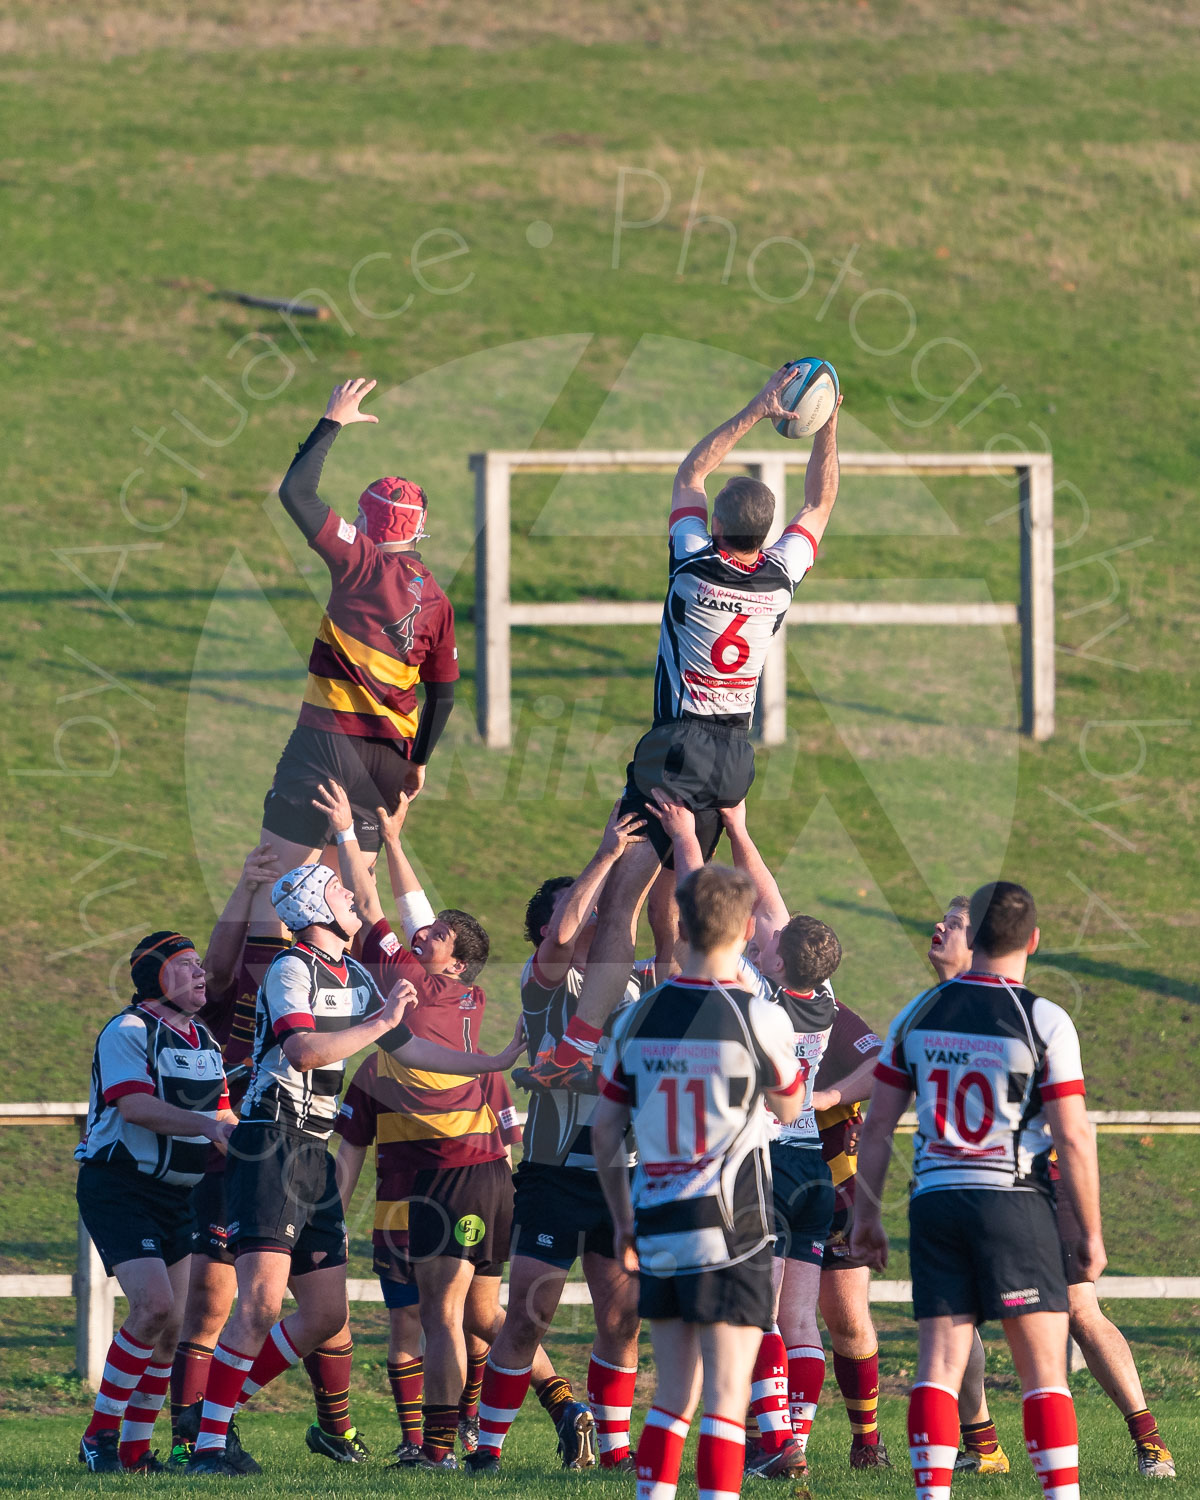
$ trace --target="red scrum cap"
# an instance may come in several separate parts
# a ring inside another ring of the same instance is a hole
[[[427,507],[427,497],[420,486],[404,478],[394,476],[377,479],[361,494],[356,524],[375,543],[403,542],[412,543],[425,536],[424,523]]]

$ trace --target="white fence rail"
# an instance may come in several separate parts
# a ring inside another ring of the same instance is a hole
[[[1055,704],[1053,468],[1051,455],[842,453],[840,463],[842,475],[905,476],[1017,476],[1019,496],[1020,603],[861,602],[794,602],[769,649],[759,689],[760,732],[764,745],[783,743],[786,736],[787,627],[801,625],[947,626],[1020,625],[1021,634],[1022,730],[1037,741],[1053,736]],[[511,742],[511,632],[514,627],[656,625],[661,617],[661,602],[512,603],[511,596],[511,481],[514,473],[674,473],[684,456],[681,452],[619,451],[489,451],[469,456],[476,483],[476,564],[475,597],[478,730],[488,748],[507,748]],[[788,472],[807,468],[808,451],[736,451],[722,468],[749,473],[769,485],[776,499],[776,535],[789,514],[786,492]]]
[[[115,1299],[121,1295],[115,1279],[106,1276],[101,1260],[81,1221],[77,1226],[77,1264],[74,1274],[0,1274],[0,1299],[74,1298],[76,1306],[76,1371],[88,1385],[98,1386],[114,1326]],[[1098,1132],[1128,1134],[1200,1134],[1200,1112],[1093,1111],[1088,1114]],[[1200,1299],[1200,1277],[1102,1276],[1096,1285],[1099,1297],[1109,1299]],[[47,1103],[0,1103],[0,1125],[48,1125],[75,1122],[82,1124],[87,1114],[87,1102]],[[896,1280],[876,1280],[871,1283],[870,1298],[875,1303],[907,1303],[911,1298],[911,1282]],[[350,1303],[382,1303],[382,1293],[376,1280],[352,1278],[347,1282]],[[569,1283],[562,1299],[567,1306],[590,1305],[590,1296],[584,1283]],[[900,1129],[911,1131],[915,1125],[914,1115],[903,1116]],[[507,1285],[503,1285],[500,1298],[507,1302]]]

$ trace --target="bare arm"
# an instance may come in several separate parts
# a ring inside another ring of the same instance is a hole
[[[749,875],[755,885],[756,897],[754,912],[756,923],[756,940],[761,951],[788,921],[789,914],[775,878],[769,870],[748,831],[745,801],[733,808],[722,809],[721,814],[730,843],[734,865]]]
[[[781,1123],[785,1125],[792,1123],[803,1113],[805,1098],[805,1088],[799,1087],[787,1092],[767,1090],[765,1095],[767,1107],[774,1113]]]
[[[779,394],[788,381],[791,363],[780,368],[743,409],[700,440],[687,455],[677,472],[673,487],[671,513],[696,509],[701,510],[707,519],[707,498],[704,488],[705,478],[719,467],[741,438],[745,436],[759,420],[783,417],[789,414],[780,403]]]
[[[561,981],[569,969],[575,942],[582,928],[589,919],[597,897],[608,874],[629,844],[645,842],[638,832],[645,822],[633,814],[619,815],[619,800],[613,807],[596,853],[574,882],[561,906],[549,924],[537,950],[536,961],[539,974],[551,984]]]
[[[339,1144],[335,1160],[335,1171],[344,1215],[348,1213],[352,1198],[358,1183],[367,1154],[367,1148],[350,1144],[343,1140]]]
[[[879,1054],[876,1050],[852,1072],[828,1087],[814,1092],[811,1103],[815,1110],[824,1111],[845,1103],[860,1103],[871,1097],[875,1084],[875,1066]]]
[[[124,1120],[158,1134],[187,1137],[201,1135],[223,1148],[238,1117],[229,1109],[221,1110],[212,1118],[178,1107],[147,1093],[130,1093],[116,1099],[116,1107]]]
[[[900,1089],[877,1079],[870,1107],[859,1140],[858,1164],[851,1252],[880,1271],[886,1268],[888,1253],[888,1239],[882,1225],[883,1190],[892,1153],[894,1132],[912,1097],[912,1091]]]
[[[354,834],[352,811],[344,789],[335,781],[319,785],[317,794],[312,800],[313,806],[327,816],[334,836],[348,832],[348,837],[337,841],[339,872],[344,883],[353,892],[356,908],[367,930],[374,926],[384,915],[379,899],[374,876]]]
[[[1102,1272],[1107,1260],[1102,1238],[1097,1151],[1093,1129],[1088,1119],[1083,1094],[1043,1101],[1043,1108],[1057,1151],[1062,1182],[1078,1218],[1082,1234],[1074,1249],[1078,1263],[1090,1280],[1095,1280]]]
[[[694,812],[684,804],[674,800],[661,788],[655,788],[648,809],[661,823],[672,841],[677,887],[704,864],[703,854],[696,832]]]
[[[599,1181],[612,1218],[616,1256],[630,1272],[637,1270],[637,1260],[634,1245],[634,1218],[624,1144],[630,1117],[629,1107],[603,1095],[596,1105],[591,1117],[591,1140]]]
[[[399,1024],[407,1007],[417,996],[411,981],[402,979],[397,981],[379,1013],[369,1019],[339,1032],[321,1034],[311,1030],[294,1030],[285,1035],[280,1045],[291,1066],[301,1073],[345,1060],[374,1043]]]
[[[523,1017],[518,1022],[512,1039],[502,1052],[495,1054],[464,1052],[442,1046],[422,1038],[412,1037],[398,1047],[391,1049],[391,1055],[405,1066],[434,1072],[464,1076],[507,1071],[525,1054],[525,1039]]]
[[[257,845],[246,857],[238,881],[212,931],[202,962],[210,988],[215,994],[228,989],[236,974],[247,932],[253,895],[262,884],[275,881],[283,872],[279,870],[268,845]]]
[[[837,448],[837,425],[841,395],[830,418],[814,437],[810,456],[805,475],[805,501],[803,506],[789,522],[789,526],[800,526],[812,538],[814,545],[819,544],[826,528],[838,493],[840,472]]]

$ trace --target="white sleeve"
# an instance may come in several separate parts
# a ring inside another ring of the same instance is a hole
[[[770,987],[762,975],[752,963],[744,955],[740,958],[737,974],[738,984],[760,998],[773,1003]]]
[[[752,1028],[763,1052],[774,1069],[774,1078],[764,1080],[765,1086],[770,1091],[791,1094],[801,1085],[801,1075],[796,1053],[795,1033],[790,1019],[780,1005],[755,995],[750,1002],[749,1015]]]
[[[800,527],[789,527],[766,551],[766,555],[779,563],[784,568],[794,588],[798,585],[815,563],[817,551],[816,545],[809,533]]]
[[[1085,1094],[1085,1089],[1078,1034],[1070,1017],[1061,1007],[1039,996],[1034,1002],[1031,1014],[1034,1027],[1047,1047],[1038,1080],[1042,1100]]]
[[[397,899],[397,910],[405,937],[406,944],[410,944],[415,933],[434,922],[436,915],[423,889],[414,892],[401,894]]]
[[[710,545],[712,540],[705,521],[698,514],[685,512],[672,526],[670,532],[670,547],[672,559],[678,560],[702,550]]]
[[[302,960],[293,954],[286,953],[272,963],[264,982],[261,997],[267,1006],[268,1016],[277,1038],[281,1038],[288,1032],[295,1029],[315,1029],[311,1000],[312,988],[310,971]]]

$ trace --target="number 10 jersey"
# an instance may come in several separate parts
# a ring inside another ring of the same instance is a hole
[[[899,1089],[915,1091],[918,1122],[913,1161],[913,1196],[942,1187],[1050,1191],[1049,1162],[1053,1141],[1042,1108],[1044,1101],[1085,1093],[1077,1030],[1064,1010],[1022,985],[995,975],[969,973],[922,993],[900,1012],[892,1023],[876,1068],[876,1078]]]

